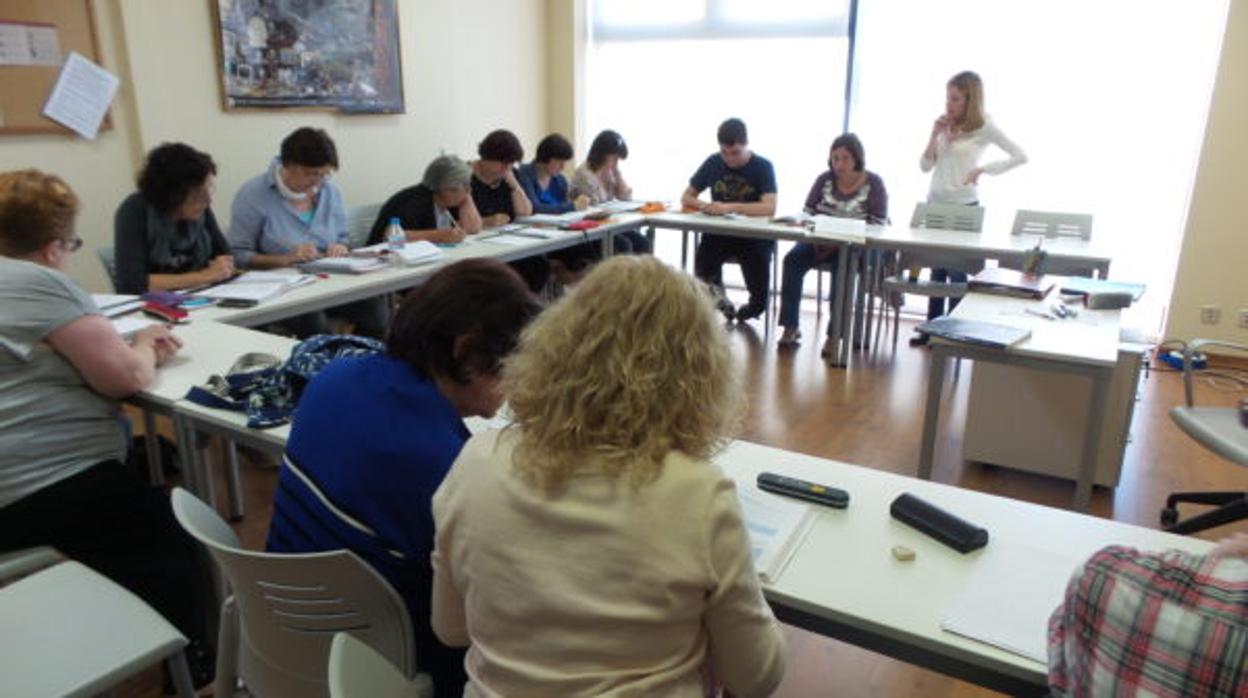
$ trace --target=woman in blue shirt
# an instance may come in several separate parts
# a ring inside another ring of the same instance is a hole
[[[535,213],[546,214],[559,214],[585,210],[589,204],[589,197],[583,193],[573,199],[569,199],[569,184],[563,172],[567,164],[573,157],[573,148],[569,141],[560,134],[550,134],[539,142],[534,161],[517,167],[516,178],[532,205]],[[593,244],[585,243],[547,254],[547,258],[556,263],[553,270],[557,278],[566,283],[573,281],[591,264],[600,259],[597,250]]]
[[[511,351],[523,326],[539,311],[539,303],[516,272],[494,259],[471,259],[447,266],[410,294],[399,309],[389,333],[387,354],[333,361],[309,385],[300,400],[281,470],[266,549],[273,552],[300,553],[349,548],[390,581],[404,599],[412,619],[418,667],[433,677],[437,696],[459,695],[464,685],[463,650],[447,648],[436,641],[429,627],[433,531],[431,498],[470,434],[462,419],[469,416],[491,417],[503,402],[498,382],[502,359]]]

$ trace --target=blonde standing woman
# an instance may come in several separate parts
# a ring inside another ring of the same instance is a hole
[[[432,627],[445,644],[468,645],[466,695],[594,695],[703,696],[710,676],[735,696],[764,696],[774,689],[784,673],[784,645],[781,632],[761,594],[732,480],[708,461],[736,424],[742,403],[738,374],[708,294],[700,283],[648,256],[619,256],[598,265],[573,291],[533,321],[505,366],[503,386],[516,421],[508,428],[479,435],[468,443],[434,497],[435,540]]]

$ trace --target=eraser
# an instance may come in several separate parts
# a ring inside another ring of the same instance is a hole
[[[891,548],[892,556],[899,561],[906,562],[912,561],[915,559],[916,555],[915,551],[903,545],[896,545]]]

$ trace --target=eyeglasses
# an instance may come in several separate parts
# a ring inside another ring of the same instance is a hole
[[[72,253],[77,251],[82,247],[84,243],[83,239],[77,236],[75,236],[69,239],[63,239],[59,241],[59,243],[63,250]]]

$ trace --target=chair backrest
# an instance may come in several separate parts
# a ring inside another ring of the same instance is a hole
[[[920,203],[916,204],[911,220],[910,227],[915,228],[926,228],[952,230],[978,233],[982,231],[984,215],[984,208],[980,206],[971,206],[954,204]]]
[[[1043,236],[1047,238],[1055,238],[1064,237],[1090,240],[1091,236],[1093,218],[1092,214],[1048,212],[1019,209],[1016,213],[1012,229],[1012,235],[1020,235]]]
[[[428,676],[422,675],[410,680],[382,656],[366,644],[346,633],[337,633],[333,639],[330,652],[328,674],[329,692],[330,698],[429,698],[433,696],[433,686]]]
[[[349,242],[348,246],[353,248],[365,245],[369,234],[383,205],[379,203],[351,207],[348,211],[347,216]]]
[[[180,487],[173,492],[173,510],[181,526],[207,548],[231,588],[240,618],[239,675],[257,696],[327,695],[327,666],[333,634],[346,631],[374,648],[406,676],[415,676],[415,653],[410,617],[402,599],[384,578],[353,553],[345,550],[306,554],[273,554],[242,549],[235,534],[215,510]]]
[[[101,247],[96,249],[97,256],[106,273],[115,292],[118,288],[115,265],[115,251],[113,247],[110,246],[106,247]]]

